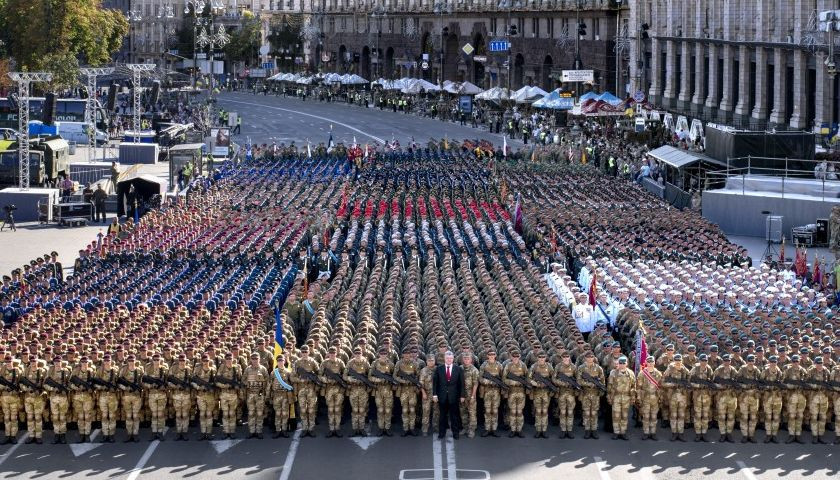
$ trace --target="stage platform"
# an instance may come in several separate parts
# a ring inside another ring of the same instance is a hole
[[[815,223],[818,218],[829,218],[831,210],[834,206],[840,206],[840,181],[825,181],[814,179],[773,177],[757,175],[747,175],[727,178],[726,188],[706,191],[702,193],[702,215],[712,222],[718,224],[726,234],[758,237],[765,238],[766,215],[761,212],[768,211],[783,218],[782,231],[789,241],[791,228]]]

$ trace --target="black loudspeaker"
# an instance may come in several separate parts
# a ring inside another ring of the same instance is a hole
[[[11,111],[17,111],[19,108],[18,94],[14,92],[12,92],[8,94],[8,98],[9,106]]]
[[[151,93],[150,102],[152,105],[156,105],[159,99],[160,89],[160,81],[154,81],[153,83]]]
[[[820,218],[816,220],[816,236],[815,240],[817,244],[821,244],[823,245],[828,244],[829,234],[829,220],[825,218]]]
[[[108,93],[107,104],[107,111],[113,111],[115,108],[116,99],[117,95],[117,91],[118,85],[115,83],[111,83],[109,87]]]
[[[50,92],[45,95],[45,100],[43,109],[42,114],[42,122],[47,125],[54,125],[54,118],[56,111],[56,94]]]

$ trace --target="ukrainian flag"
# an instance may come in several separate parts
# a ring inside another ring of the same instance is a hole
[[[283,323],[281,311],[279,304],[275,306],[275,332],[274,355],[274,367],[277,368],[277,364],[276,357],[283,353],[283,349],[285,345],[285,341],[282,333]]]

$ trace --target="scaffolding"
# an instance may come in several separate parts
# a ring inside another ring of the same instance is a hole
[[[18,142],[19,186],[20,190],[28,190],[30,186],[30,178],[29,131],[28,127],[29,121],[29,108],[30,86],[31,82],[48,82],[52,80],[52,74],[44,72],[10,72],[8,74],[11,79],[16,82],[18,86],[19,108],[18,118],[19,122]]]
[[[150,63],[148,64],[127,64],[126,67],[132,71],[133,91],[132,126],[134,143],[140,143],[141,122],[140,119],[141,78],[143,73],[152,71],[156,68],[155,64]]]
[[[98,68],[90,67],[80,69],[80,74],[87,76],[87,90],[88,94],[87,101],[87,107],[85,113],[85,122],[88,126],[88,149],[87,158],[89,162],[94,162],[96,158],[96,95],[97,77],[111,74],[115,69],[111,67],[102,67]]]

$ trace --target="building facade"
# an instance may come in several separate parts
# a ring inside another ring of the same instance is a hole
[[[826,47],[824,34],[816,31],[817,12],[839,7],[834,0],[703,0],[635,0],[630,2],[631,72],[631,90],[646,92],[650,101],[655,105],[696,118],[755,129],[770,127],[811,130],[838,121],[838,81],[825,69]]]
[[[536,85],[547,90],[559,86],[560,70],[574,69],[577,46],[580,53],[580,69],[594,69],[596,89],[625,93],[629,82],[629,48],[615,48],[618,41],[616,34],[628,31],[630,9],[627,3],[613,0],[406,0],[274,0],[269,3],[268,17],[276,18],[299,14],[304,16],[305,63],[313,70],[357,73],[366,79],[412,77],[424,78],[435,83],[447,80],[472,82],[482,87]],[[510,40],[510,52],[491,52],[489,46],[491,40]],[[468,43],[473,50],[468,54],[462,50]],[[515,26],[515,34],[511,35],[510,25]]]

